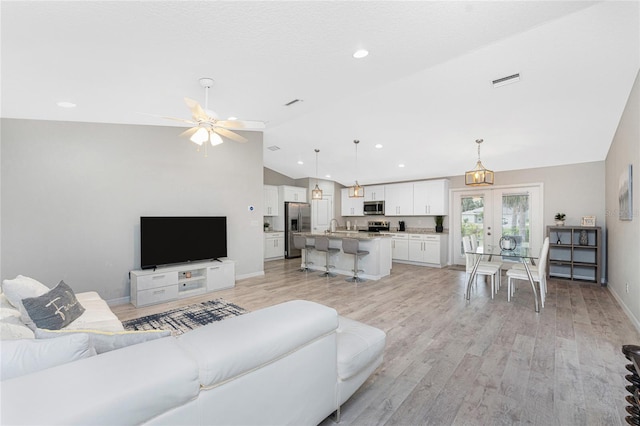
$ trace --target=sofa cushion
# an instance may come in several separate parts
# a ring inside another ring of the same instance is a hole
[[[33,331],[21,322],[20,317],[12,316],[8,316],[0,320],[0,340],[30,339],[33,339],[35,336]]]
[[[0,347],[0,381],[24,375],[95,355],[95,350],[91,347],[88,335],[84,334],[76,334],[47,340],[25,339],[3,341]]]
[[[196,399],[199,392],[198,367],[176,343],[174,338],[168,337],[128,347],[2,382],[2,410],[0,423],[8,425],[22,424],[43,425],[103,425],[142,424]],[[64,338],[78,338],[81,334],[74,334]],[[35,340],[41,343],[59,339]]]
[[[22,299],[32,297],[36,297],[46,293],[50,289],[36,280],[19,274],[17,277],[11,280],[3,279],[2,286],[3,294],[6,296],[10,303],[20,311],[23,323],[32,329],[35,329],[35,325],[26,311],[22,303]]]
[[[380,357],[383,352],[386,341],[386,334],[380,329],[340,316],[337,338],[338,350],[337,358],[338,364],[338,377],[342,380],[346,380],[357,374],[370,364]]]
[[[44,294],[36,297],[23,298],[22,303],[29,316],[38,328],[45,329],[58,330],[68,325],[81,316],[85,309],[78,301],[72,289],[63,280],[58,285]]]
[[[206,388],[215,386],[225,380],[229,380],[274,361],[321,337],[335,332],[338,324],[337,314],[334,309],[309,301],[296,300],[273,306],[207,325],[178,336],[177,341],[199,364],[201,385]]]
[[[171,332],[167,330],[129,331],[117,331],[115,332],[96,330],[83,329],[79,330],[68,329],[58,330],[52,330],[36,329],[35,333],[35,337],[39,339],[48,339],[76,333],[88,334],[92,345],[98,354],[125,347],[164,337],[170,336]]]
[[[81,316],[66,327],[64,329],[89,329],[107,331],[124,331],[124,327],[117,317],[111,310],[105,300],[100,297],[98,293],[92,291],[75,294],[78,300],[85,308],[85,312]]]

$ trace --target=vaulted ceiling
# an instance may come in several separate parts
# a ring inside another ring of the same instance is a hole
[[[502,2],[359,1],[263,2],[57,2],[3,1],[1,5],[1,117],[172,126],[182,125],[153,115],[190,117],[182,97],[187,96],[204,103],[204,92],[197,80],[202,77],[214,78],[208,106],[222,116],[264,121],[264,166],[294,178],[316,176],[314,148],[319,148],[319,174],[346,185],[357,179],[363,184],[459,175],[474,166],[477,156],[475,139],[483,137],[482,161],[496,171],[604,160],[640,64],[640,11],[639,2],[525,1]],[[520,81],[494,89],[491,81],[520,72]],[[359,47],[369,50],[367,58],[355,59],[351,56]],[[71,101],[78,106],[68,110],[55,105],[59,101]],[[357,164],[353,139],[360,139]],[[176,143],[190,143],[177,137],[181,130],[176,127]]]

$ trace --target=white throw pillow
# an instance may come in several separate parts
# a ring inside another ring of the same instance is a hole
[[[0,340],[5,341],[5,340],[28,339],[34,339],[35,336],[33,331],[22,323],[18,317],[10,316],[5,318],[0,321]]]
[[[78,334],[60,336],[55,339],[38,340],[34,339],[11,340],[3,341],[0,347],[0,380],[5,380],[67,363],[92,356],[96,354],[95,350],[91,347],[88,334]]]
[[[20,275],[18,275],[14,280],[3,280],[2,285],[2,289],[4,294],[12,305],[20,311],[23,323],[33,330],[36,328],[35,325],[27,313],[22,303],[22,299],[33,297],[37,297],[42,295],[49,291],[49,288],[38,281],[34,279]]]
[[[87,334],[90,338],[91,344],[95,349],[98,354],[156,339],[170,336],[171,332],[167,330],[126,331],[113,332],[98,330],[89,330],[85,329],[73,330],[65,329],[57,330],[35,329],[35,335],[37,339],[45,339],[56,338],[63,335],[67,335],[76,333]]]

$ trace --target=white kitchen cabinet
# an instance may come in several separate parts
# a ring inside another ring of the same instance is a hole
[[[364,216],[363,205],[363,197],[355,198],[349,197],[349,189],[344,187],[341,191],[341,216]],[[366,189],[365,192],[366,195]]]
[[[392,234],[392,260],[409,261],[409,238],[408,234]]]
[[[430,181],[413,182],[413,215],[418,216],[448,215],[448,180],[430,180]]]
[[[268,232],[264,234],[264,259],[267,260],[280,259],[284,257],[284,232]]]
[[[364,201],[385,201],[385,185],[373,185],[371,186],[366,186],[364,189]]]
[[[279,187],[279,191],[281,202],[307,202],[307,189],[302,187],[284,186],[284,185]]]
[[[413,183],[401,183],[395,184],[385,185],[385,216],[406,216],[413,215]]]
[[[279,201],[278,190],[277,186],[268,185],[264,185],[264,216],[279,216]]]
[[[428,234],[409,234],[409,248],[408,261],[420,264],[427,264],[430,266],[442,267],[446,265],[446,238],[440,235]]]

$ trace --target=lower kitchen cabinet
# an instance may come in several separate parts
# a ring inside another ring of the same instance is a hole
[[[264,259],[267,260],[280,259],[284,258],[284,232],[268,232],[264,234]]]
[[[446,236],[438,234],[392,234],[392,257],[393,261],[429,266],[440,267],[446,266],[447,243]]]

